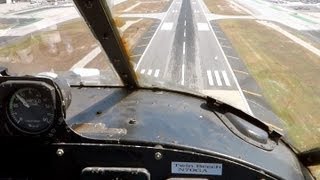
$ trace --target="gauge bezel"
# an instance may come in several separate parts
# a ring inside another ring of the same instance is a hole
[[[56,124],[57,114],[56,101],[55,92],[55,88],[47,84],[48,83],[34,81],[34,82],[15,83],[11,89],[7,98],[5,106],[5,112],[7,119],[8,124],[12,127],[17,131],[24,134],[29,135],[40,135],[47,132]],[[15,121],[10,112],[10,102],[16,92],[25,88],[29,88],[36,89],[43,95],[47,96],[48,99],[49,97],[52,104],[53,110],[53,119],[50,123],[49,125],[42,129],[37,131],[28,130],[24,128],[19,126]]]
[[[51,128],[55,119],[55,114],[56,116],[53,100],[54,100],[51,95],[50,91],[51,90],[44,86],[24,86],[26,87],[22,87],[18,88],[12,92],[10,94],[9,99],[7,102],[7,114],[9,121],[14,128],[24,133],[31,134],[39,134],[44,132]],[[52,106],[53,110],[52,109],[53,117],[50,117],[51,121],[43,128],[42,128],[39,130],[32,130],[24,127],[16,122],[18,120],[12,114],[12,108],[10,108],[11,101],[13,100],[15,94],[24,89],[33,89],[38,91],[41,95],[46,97],[46,98],[50,99],[50,105]]]

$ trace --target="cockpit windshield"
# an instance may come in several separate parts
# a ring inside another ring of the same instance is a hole
[[[265,121],[283,127],[290,142],[297,150],[302,151],[320,147],[320,111],[316,108],[320,106],[320,0],[293,1],[285,0],[145,0],[107,0],[103,3],[112,15],[112,21],[126,51],[126,55],[140,87],[155,87],[195,93],[201,95],[214,97]],[[53,72],[65,78],[71,85],[110,86],[125,86],[103,47],[93,34],[73,1],[69,0],[0,0],[0,65],[8,68],[10,73],[21,75],[36,75],[42,72]],[[320,174],[319,168],[314,168],[316,173]]]

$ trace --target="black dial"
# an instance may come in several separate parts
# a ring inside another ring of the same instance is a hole
[[[9,114],[12,124],[17,128],[25,132],[32,133],[39,133],[49,128],[52,124],[54,120],[54,107],[52,98],[46,90],[42,89],[28,87],[26,88],[22,88],[16,91],[11,97],[9,104]]]

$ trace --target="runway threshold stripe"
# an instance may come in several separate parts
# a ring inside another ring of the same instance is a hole
[[[211,86],[213,86],[214,85],[212,75],[211,70],[207,70],[207,74],[210,87]]]
[[[218,71],[214,71],[214,72],[218,86],[222,86],[222,82],[220,78],[219,72]]]
[[[222,74],[225,82],[227,86],[231,86],[230,82],[227,75],[226,71],[222,71]]]

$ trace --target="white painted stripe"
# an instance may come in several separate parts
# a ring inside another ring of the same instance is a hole
[[[124,10],[123,12],[127,12],[132,10],[141,4],[141,2],[139,2],[130,7]]]
[[[149,39],[153,36],[145,36],[147,37],[143,37],[142,39]]]
[[[182,74],[181,85],[184,85],[184,74],[185,68],[185,64],[182,64]]]
[[[214,72],[218,86],[222,86],[222,82],[220,78],[219,72],[218,71],[214,71]]]
[[[213,86],[214,85],[212,75],[211,70],[207,70],[207,74],[210,87],[211,86]]]
[[[160,29],[161,25],[165,22],[164,21],[163,19],[152,37],[149,44],[148,45],[144,51],[141,57],[140,57],[138,62],[136,66],[135,67],[135,72],[138,69],[142,61],[143,60],[145,55],[153,41],[155,37]],[[174,5],[174,3],[172,2],[168,10],[168,11],[166,11],[163,17],[165,17],[162,19],[168,18],[167,17],[170,10],[172,10],[172,9]]]
[[[169,23],[163,23],[162,28],[161,26],[161,30],[167,30],[165,31],[172,30],[173,24],[172,22],[167,22]]]
[[[221,47],[225,48],[232,49],[232,47],[228,46],[221,45]]]
[[[185,40],[183,43],[183,55],[185,55]]]
[[[227,39],[220,37],[216,37],[220,40],[227,40]]]
[[[75,69],[76,68],[83,68],[97,56],[101,51],[100,46],[98,46],[89,53],[79,61],[70,68],[71,71]]]
[[[216,55],[214,59],[217,60],[218,59],[218,55],[217,57]]]
[[[222,48],[219,43],[218,44],[220,49],[224,57],[224,59],[226,62],[228,67],[231,72],[232,77],[234,80],[241,97],[246,106],[245,109],[247,109],[247,112],[252,115],[254,116],[254,115],[249,105],[247,100],[244,95],[242,91],[235,75],[233,72],[230,64],[226,57],[226,56]],[[200,5],[202,13],[206,14],[206,13],[204,9],[204,3],[200,3]],[[214,31],[211,26],[209,26],[217,42],[218,42],[218,40],[216,35]],[[209,24],[209,22],[206,16],[206,20]]]
[[[227,75],[226,71],[222,71],[222,74],[225,82],[227,86],[231,86],[230,82]]]
[[[197,23],[198,31],[209,31],[210,30],[208,24],[206,23]]]
[[[160,70],[158,69],[156,69],[154,76],[154,77],[158,77],[159,75]]]
[[[238,57],[230,56],[227,55],[226,57],[236,59],[240,59]]]
[[[186,29],[184,29],[184,37],[186,37]]]
[[[184,22],[184,26],[186,26],[186,19]]]
[[[151,69],[149,69],[147,73],[149,75],[151,75],[153,70]]]
[[[145,73],[145,69],[142,69],[140,73],[143,74]]]

